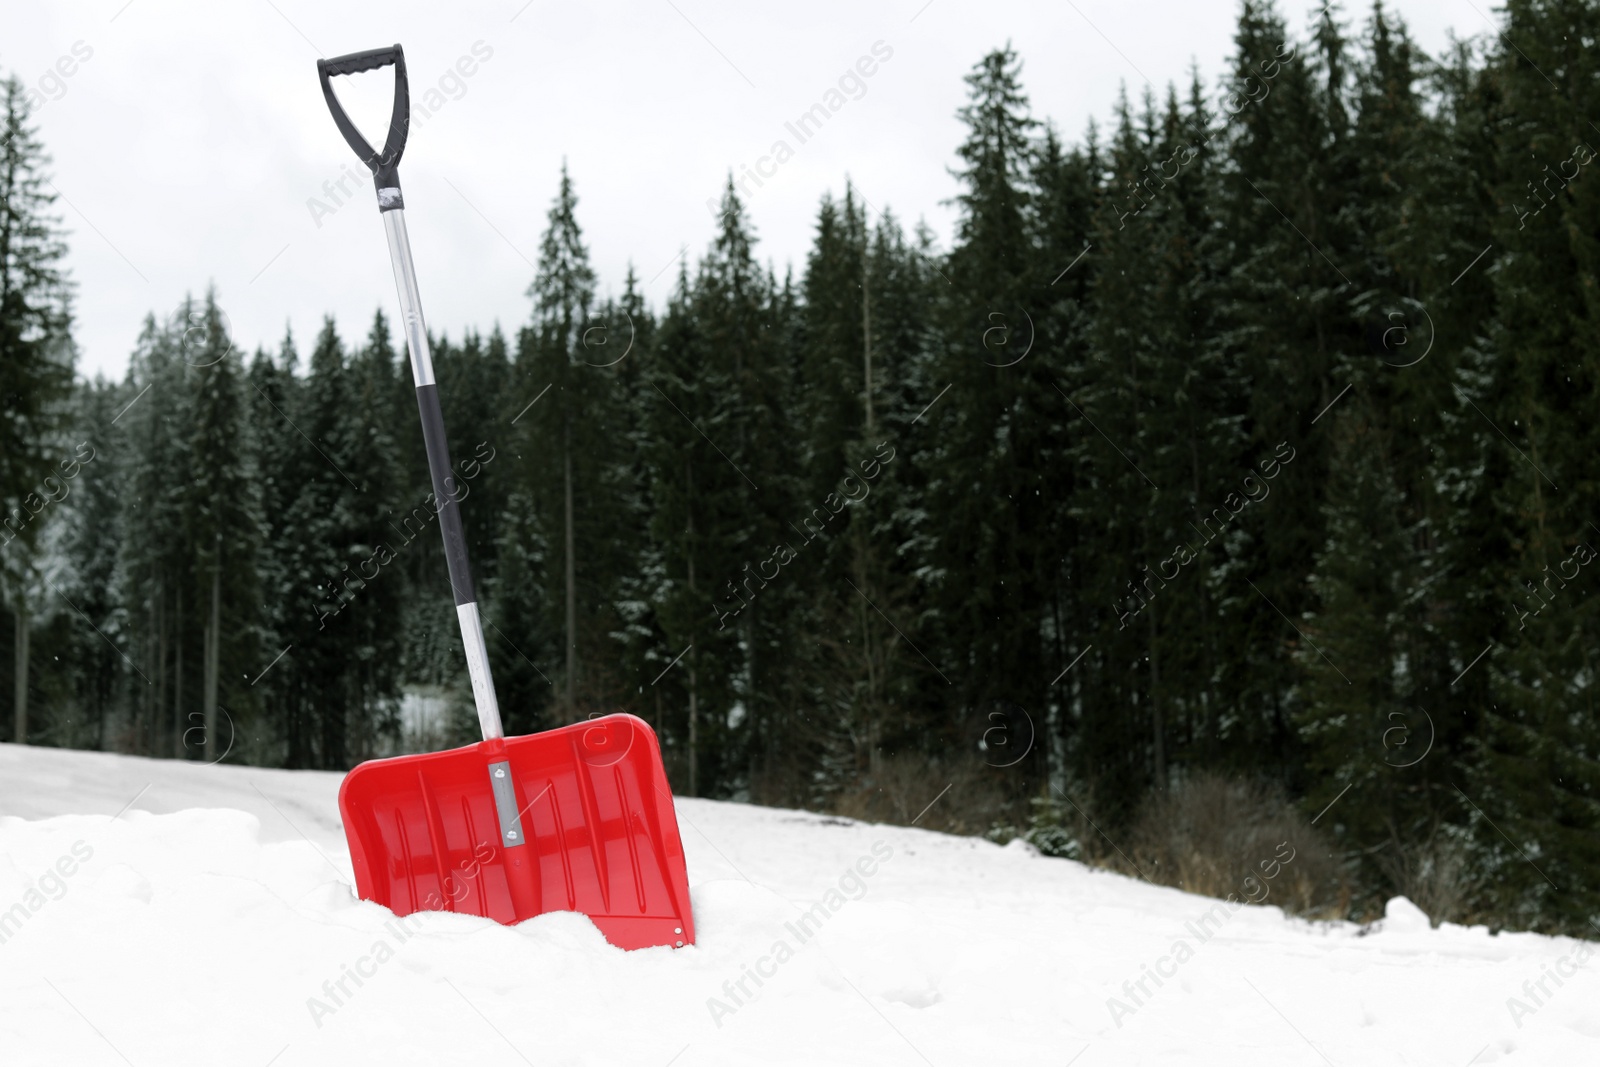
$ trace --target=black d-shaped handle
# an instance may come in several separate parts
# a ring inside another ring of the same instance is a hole
[[[405,63],[401,44],[316,61],[324,97],[337,126],[349,145],[374,175],[381,212],[402,207],[397,168],[407,140],[409,121],[409,97]],[[391,64],[395,66],[395,88],[392,115],[386,140],[381,152],[373,149],[353,124],[335,95],[330,82],[330,77],[379,69]]]

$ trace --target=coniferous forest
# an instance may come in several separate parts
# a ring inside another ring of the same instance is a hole
[[[580,189],[559,175],[526,305],[504,309],[515,330],[434,337],[435,361],[506,731],[526,733],[617,709],[640,715],[658,731],[676,791],[1033,841],[1038,848],[1184,884],[1212,809],[1228,824],[1290,825],[1323,864],[1304,910],[1361,919],[1403,890],[1438,918],[1579,933],[1600,919],[1600,717],[1594,560],[1600,540],[1600,200],[1600,6],[1577,0],[1508,0],[1496,33],[1429,57],[1384,8],[1324,11],[1302,32],[1269,3],[1242,4],[1228,77],[1129,95],[1108,120],[1073,136],[1030,110],[1024,61],[1049,62],[1047,46],[993,50],[966,73],[965,139],[950,148],[961,191],[952,246],[847,184],[821,196],[806,262],[771,265],[730,177],[713,241],[653,307],[632,274],[611,292],[588,265]],[[204,280],[179,314],[147,319],[120,382],[74,375],[72,293],[47,157],[13,78],[0,157],[0,361],[6,736],[16,741],[181,759],[342,770],[365,758],[477,739],[402,336],[384,312],[246,352]],[[1181,841],[1172,861],[1150,845],[1152,811]]]

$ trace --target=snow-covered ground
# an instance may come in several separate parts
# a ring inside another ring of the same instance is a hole
[[[1292,921],[1271,906],[1242,908],[972,839],[727,803],[678,800],[699,944],[626,953],[606,944],[585,917],[551,913],[512,929],[472,917],[427,913],[404,920],[354,897],[332,774],[216,767],[0,744],[0,1065],[208,1065],[235,1067],[378,1064],[695,1065],[723,1064],[1140,1065],[1571,1065],[1600,1062],[1600,961],[1583,942],[1447,926],[1436,931],[1403,899],[1373,928]]]

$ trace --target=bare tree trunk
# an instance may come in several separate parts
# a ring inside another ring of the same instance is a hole
[[[143,643],[146,668],[151,676],[158,673],[156,664],[157,654],[157,599],[152,595],[147,601],[148,613],[148,622],[144,634]],[[159,703],[153,706],[154,688],[152,684],[142,695],[138,703],[137,711],[130,710],[130,730],[133,737],[137,738],[142,732],[142,716],[147,714],[152,716],[156,713],[153,707],[159,707]]]
[[[160,717],[166,706],[167,682],[167,628],[164,577],[158,581],[156,618],[157,626],[158,674],[156,701],[150,715],[149,736],[146,751],[153,756],[157,753],[157,745]]]
[[[208,763],[216,759],[216,714],[217,710],[220,632],[220,553],[221,537],[218,533],[213,558],[213,575],[210,617],[206,630],[204,693],[204,745],[205,757]]]
[[[29,665],[30,621],[24,600],[25,594],[19,586],[14,614],[15,623],[14,696],[14,739],[17,744],[27,744],[28,681]]]
[[[1152,754],[1155,786],[1158,792],[1166,792],[1167,780],[1164,739],[1165,729],[1159,695],[1159,659],[1157,643],[1158,636],[1155,609],[1146,604],[1147,619],[1148,655],[1150,666],[1149,696],[1152,736]],[[1137,357],[1130,357],[1130,375],[1132,382],[1132,410],[1135,435],[1139,432],[1140,400]],[[1151,544],[1147,514],[1140,522],[1140,536],[1142,544],[1147,547]],[[1145,588],[1153,601],[1157,592],[1147,584]],[[1143,599],[1136,591],[1136,598]]]
[[[698,796],[697,679],[692,639],[689,658],[689,796]],[[688,547],[687,558],[687,570],[688,588],[692,599],[696,594],[694,560],[692,466],[686,455],[687,514],[686,538]]]
[[[1199,691],[1203,714],[1204,743],[1197,752],[1201,759],[1209,759],[1216,751],[1220,732],[1219,705],[1210,684],[1216,659],[1212,627],[1205,626],[1204,631],[1203,657],[1204,676],[1209,683]],[[1201,493],[1200,463],[1197,436],[1191,415],[1190,439],[1192,472],[1192,507],[1198,510]],[[1212,618],[1206,582],[1199,581],[1200,615],[1204,620]]]
[[[869,240],[865,206],[862,207],[861,262],[863,369],[865,436],[870,439],[875,433],[873,394],[870,300]],[[875,668],[870,622],[864,602],[858,606],[861,623],[864,659],[867,670],[866,744],[867,750],[866,771],[875,777],[880,771],[878,677]],[[857,577],[864,589],[871,586],[871,569],[863,516],[856,514],[852,519]]]
[[[1057,790],[1066,791],[1064,722],[1067,716],[1068,704],[1074,691],[1074,684],[1070,681],[1064,694],[1049,703],[1047,714],[1047,784]],[[1058,571],[1054,576],[1052,598],[1052,613],[1054,622],[1057,662],[1067,663],[1062,629],[1062,615],[1060,603],[1060,576]]]
[[[175,592],[176,617],[174,631],[175,656],[174,671],[174,694],[172,707],[175,757],[180,759],[185,757],[187,747],[184,735],[182,703],[183,695],[183,596],[181,585]]]
[[[862,265],[862,299],[865,422],[868,438],[874,434],[875,426],[873,395],[868,249],[869,244],[864,210],[863,211],[863,230],[861,255]]]
[[[861,373],[862,391],[867,403],[867,438],[871,435],[875,425],[872,416],[872,301],[867,284],[867,248],[866,235],[862,234],[861,247]]]
[[[878,722],[877,677],[871,630],[871,621],[867,613],[867,602],[862,598],[856,598],[855,603],[860,624],[862,645],[862,658],[866,673],[867,687],[865,699],[863,730],[858,738],[857,771],[876,777],[880,769],[878,746],[879,726]],[[860,532],[853,538],[856,555],[855,578],[864,587],[870,587]],[[864,754],[858,750],[863,744],[865,748]]]
[[[1153,754],[1156,788],[1164,793],[1167,786],[1167,771],[1164,740],[1165,727],[1159,693],[1160,682],[1156,615],[1154,606],[1147,606],[1145,610],[1149,613],[1148,627],[1150,671],[1150,698],[1153,734]]]
[[[689,662],[689,796],[698,796],[698,749],[697,726],[697,682],[694,653],[691,649]]]
[[[575,713],[575,683],[578,669],[576,639],[576,611],[572,466],[570,442],[570,420],[564,425],[563,436],[565,511],[565,574],[566,596],[567,675],[566,684],[569,713]]]
[[[212,743],[210,733],[213,723],[214,715],[211,700],[213,690],[211,675],[213,634],[209,617],[202,628],[202,755],[208,762],[212,755]]]

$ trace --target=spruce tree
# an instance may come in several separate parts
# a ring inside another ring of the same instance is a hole
[[[661,687],[649,684],[666,664],[657,657],[667,643],[652,596],[665,574],[661,548],[651,536],[653,505],[647,413],[661,400],[650,384],[648,368],[655,359],[657,324],[630,265],[622,294],[601,313],[598,330],[586,330],[588,361],[612,368],[616,384],[619,452],[612,512],[615,524],[608,540],[621,566],[612,585],[617,627],[613,635],[618,657],[619,706],[647,718],[669,744],[681,741],[668,730],[667,709]]]
[[[1351,206],[1359,169],[1349,139],[1349,74],[1344,40],[1331,8],[1322,12],[1309,41],[1294,39],[1273,5],[1251,2],[1241,12],[1230,90],[1219,115],[1227,163],[1219,169],[1219,214],[1236,250],[1222,283],[1219,327],[1227,358],[1250,387],[1242,416],[1245,439],[1238,466],[1251,469],[1283,460],[1269,502],[1241,517],[1239,529],[1247,538],[1216,588],[1219,601],[1233,608],[1221,700],[1237,715],[1229,743],[1262,770],[1297,767],[1295,651],[1311,651],[1296,627],[1310,603],[1304,572],[1325,538],[1323,509],[1328,440],[1319,417],[1349,384],[1336,373],[1341,355],[1366,344],[1359,324],[1348,308],[1363,281],[1353,254],[1361,246]]]
[[[968,102],[958,113],[968,132],[957,153],[962,162],[956,246],[943,266],[949,279],[933,376],[950,391],[925,415],[931,448],[915,460],[929,471],[929,507],[938,531],[929,530],[930,557],[923,573],[928,587],[916,598],[931,601],[920,618],[899,623],[928,660],[920,663],[924,699],[944,706],[939,743],[964,747],[979,734],[990,702],[1002,700],[1036,710],[1048,681],[1037,667],[1043,637],[1042,616],[1049,599],[1040,580],[1051,537],[1044,494],[1066,443],[1062,399],[1051,382],[1068,355],[1038,350],[1037,324],[1047,278],[1031,254],[1033,121],[1020,85],[1020,59],[1009,47],[989,53],[967,76]]]
[[[708,422],[705,406],[694,402],[715,392],[702,388],[704,379],[717,370],[701,358],[704,344],[692,310],[688,270],[683,267],[657,333],[656,357],[645,372],[646,383],[656,395],[655,403],[644,406],[642,422],[648,446],[642,451],[655,507],[650,529],[659,560],[656,583],[651,596],[666,644],[650,661],[660,665],[651,687],[663,686],[668,706],[677,709],[669,728],[669,755],[675,788],[692,796],[701,794],[702,721],[725,711],[730,701],[725,626],[712,635],[703,604],[721,567],[714,565],[707,547],[711,523],[707,499],[714,475],[707,472],[701,428]],[[685,412],[685,405],[703,421],[697,424]]]
[[[352,353],[348,370],[351,398],[351,477],[357,481],[355,522],[351,531],[352,570],[361,584],[359,598],[353,602],[346,623],[354,658],[347,668],[349,697],[360,726],[352,738],[355,759],[371,756],[380,731],[393,722],[400,681],[398,663],[402,634],[398,623],[409,592],[399,558],[405,549],[402,532],[395,525],[395,513],[403,504],[401,454],[396,438],[412,429],[410,423],[399,424],[390,401],[398,373],[386,316],[377,311],[364,346]]]
[[[515,476],[521,497],[534,508],[529,538],[544,549],[542,602],[560,607],[556,615],[530,634],[561,633],[558,686],[565,718],[578,716],[585,707],[609,708],[635,685],[618,670],[617,582],[632,568],[619,537],[633,455],[626,424],[626,387],[622,385],[619,358],[625,364],[630,328],[614,306],[597,304],[594,275],[576,216],[577,199],[565,168],[549,215],[536,275],[528,293],[533,301],[532,324],[523,332],[516,370],[529,399],[518,418]]]
[[[66,562],[61,584],[62,592],[93,626],[76,625],[71,632],[70,653],[61,657],[70,664],[72,697],[84,720],[72,744],[105,750],[113,741],[129,692],[146,685],[123,657],[134,621],[119,594],[117,570],[121,546],[127,535],[121,495],[127,476],[123,466],[126,451],[116,418],[133,397],[125,388],[98,376],[77,389],[72,423],[69,489],[61,549]]]
[[[816,240],[801,287],[804,302],[798,331],[798,390],[806,449],[802,504],[839,500],[841,490],[859,498],[827,523],[828,537],[819,539],[805,576],[809,611],[803,625],[818,634],[818,654],[809,657],[815,688],[810,697],[827,710],[807,733],[821,738],[825,778],[831,787],[851,786],[878,773],[883,752],[896,652],[908,654],[871,605],[894,611],[902,605],[886,582],[869,512],[883,519],[884,494],[867,503],[883,483],[856,469],[858,461],[881,473],[883,464],[872,456],[886,413],[881,396],[888,373],[873,321],[874,296],[881,300],[866,209],[849,186],[841,203],[825,197],[819,212]],[[783,749],[793,763],[798,737],[789,737]],[[768,757],[769,779],[780,771]]]
[[[196,322],[186,329],[183,343],[191,392],[192,427],[188,450],[196,462],[193,476],[184,483],[184,526],[191,555],[185,577],[202,638],[201,691],[200,709],[187,712],[174,754],[213,761],[227,753],[239,728],[252,726],[245,675],[255,664],[260,649],[255,557],[259,531],[258,486],[251,478],[239,363],[213,291],[208,291]]]
[[[1415,235],[1454,237],[1461,224],[1461,193],[1438,167],[1446,130],[1425,111],[1417,54],[1402,25],[1375,4],[1362,60],[1356,64],[1350,144],[1360,159],[1383,159],[1384,166],[1362,168],[1352,209],[1362,290],[1350,305],[1367,343],[1339,352],[1334,374],[1350,391],[1317,425],[1330,446],[1325,512],[1328,536],[1310,577],[1317,601],[1304,626],[1314,646],[1299,649],[1309,680],[1300,717],[1310,773],[1307,804],[1318,811],[1345,793],[1326,825],[1359,865],[1358,880],[1370,907],[1396,892],[1426,898],[1434,891],[1417,878],[1438,869],[1459,819],[1452,779],[1460,776],[1476,714],[1451,681],[1482,645],[1466,653],[1439,620],[1465,617],[1456,601],[1461,584],[1451,576],[1451,503],[1439,487],[1452,480],[1440,458],[1449,434],[1445,413],[1459,404],[1450,393],[1466,325],[1449,319],[1481,320],[1481,311],[1455,303],[1448,276]]]
[[[293,650],[306,609],[306,592],[299,564],[300,542],[291,513],[306,471],[301,457],[305,442],[287,421],[286,412],[298,407],[301,382],[297,376],[298,354],[291,334],[286,330],[276,358],[258,349],[247,372],[246,409],[255,462],[253,467],[260,503],[260,546],[256,559],[261,601],[262,634],[257,663],[246,680],[272,726],[277,761],[288,767],[313,766],[308,703]]]
[[[26,88],[13,76],[0,84],[4,102],[3,137],[0,141],[0,399],[4,400],[0,424],[0,505],[4,510],[6,543],[20,536],[26,545],[34,539],[22,504],[56,463],[55,437],[72,380],[74,351],[71,339],[70,286],[61,265],[66,252],[58,218],[50,212],[57,195],[46,189],[48,158],[34,128],[27,124]]]
[[[793,333],[794,296],[755,260],[756,235],[730,180],[724,196],[719,230],[699,268],[693,311],[703,335],[703,356],[714,370],[703,378],[695,406],[683,408],[716,447],[703,453],[708,547],[717,569],[709,572],[701,610],[721,625],[721,610],[736,610],[723,633],[730,658],[733,702],[718,729],[717,774],[724,789],[748,789],[751,778],[773,766],[789,733],[789,706],[778,695],[788,687],[795,665],[790,656],[792,609],[801,596],[801,583],[817,560],[798,561],[799,554],[816,555],[809,525],[795,519],[823,506],[830,515],[836,506],[820,501],[797,506],[796,436],[791,425],[794,361],[782,342]],[[782,560],[795,555],[800,573],[785,575]],[[725,380],[727,392],[707,388]]]
[[[1499,50],[1492,67],[1500,98],[1495,125],[1499,150],[1496,244],[1501,251],[1494,275],[1498,313],[1488,336],[1477,414],[1497,429],[1489,445],[1504,476],[1491,494],[1497,542],[1510,550],[1502,560],[1486,560],[1481,572],[1497,592],[1503,612],[1495,650],[1485,657],[1491,699],[1483,737],[1484,761],[1460,807],[1475,833],[1486,875],[1483,896],[1500,913],[1532,926],[1586,933],[1600,909],[1595,872],[1600,871],[1600,733],[1591,678],[1596,625],[1591,564],[1597,544],[1596,446],[1592,412],[1600,382],[1592,323],[1600,262],[1595,235],[1600,229],[1600,193],[1581,171],[1600,146],[1591,118],[1600,103],[1594,50],[1581,45],[1600,31],[1600,15],[1584,4],[1508,3],[1507,47]]]
[[[30,613],[37,609],[32,551],[40,527],[32,519],[44,510],[43,482],[57,461],[58,431],[71,382],[74,355],[68,282],[60,264],[65,252],[57,218],[50,213],[55,194],[46,190],[48,158],[34,128],[27,125],[26,88],[13,75],[0,84],[4,110],[0,158],[0,522],[4,522],[0,552],[0,577],[13,619],[13,738],[21,743],[27,736]]]
[[[780,398],[776,339],[769,329],[770,287],[751,255],[754,238],[730,179],[724,194],[718,232],[692,283],[685,265],[657,336],[656,357],[646,376],[655,397],[643,421],[654,444],[647,458],[656,509],[651,532],[660,549],[664,572],[655,599],[669,646],[659,658],[663,668],[681,651],[683,670],[669,676],[683,716],[680,736],[686,749],[682,777],[691,794],[733,789],[749,763],[740,742],[750,735],[751,685],[772,649],[769,640],[782,617],[769,617],[770,599],[793,591],[761,577],[761,560],[776,559],[778,544],[787,543],[796,560],[805,550],[795,533],[780,533],[787,480],[782,470],[783,421],[773,405]]]
[[[1076,644],[1087,651],[1072,680],[1083,702],[1075,764],[1108,802],[1126,806],[1145,780],[1160,791],[1176,776],[1173,766],[1216,748],[1223,701],[1216,689],[1222,619],[1214,581],[1227,571],[1242,539],[1238,515],[1269,490],[1241,452],[1238,429],[1242,392],[1224,351],[1216,344],[1221,242],[1212,213],[1215,165],[1206,147],[1214,131],[1197,83],[1191,85],[1186,111],[1171,87],[1161,112],[1148,92],[1137,120],[1124,105],[1106,156],[1111,175],[1092,230],[1095,261],[1089,295],[1093,319],[1071,409],[1077,428],[1075,454],[1082,473],[1071,499],[1075,515],[1092,516],[1077,537],[1077,583],[1096,628],[1080,627]]]
[[[126,537],[122,546],[123,600],[131,616],[138,619],[139,651],[129,653],[150,683],[139,693],[135,717],[125,744],[134,751],[163,756],[180,752],[184,731],[194,724],[184,720],[196,690],[191,684],[195,659],[183,655],[194,643],[194,592],[189,582],[192,560],[185,521],[185,480],[174,478],[172,472],[192,470],[191,429],[193,423],[182,336],[196,307],[187,299],[172,322],[162,326],[149,315],[130,363],[126,389],[129,405],[119,418],[128,450],[128,482],[125,492]]]

